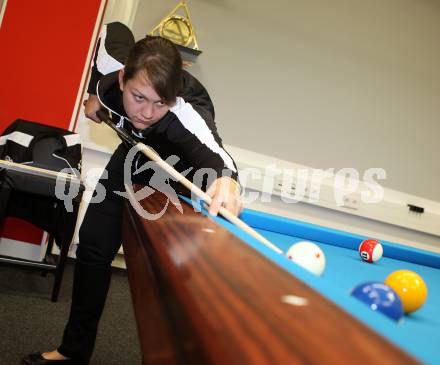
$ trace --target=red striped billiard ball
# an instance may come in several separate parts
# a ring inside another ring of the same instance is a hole
[[[363,241],[362,241],[359,247],[359,253],[361,258],[365,261],[370,263],[378,261],[382,256],[383,254],[383,248],[379,241],[374,239],[368,239]]]

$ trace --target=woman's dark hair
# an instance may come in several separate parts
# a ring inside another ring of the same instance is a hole
[[[173,43],[166,39],[156,36],[147,36],[147,37],[135,43],[128,57],[125,67],[123,81],[125,82],[134,77],[138,72],[143,71],[145,72],[154,89],[163,100],[167,103],[174,103],[180,91],[182,82],[182,60],[179,52]]]

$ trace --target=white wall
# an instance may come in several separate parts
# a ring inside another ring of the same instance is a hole
[[[107,0],[107,4],[104,19],[104,23],[109,23],[114,21],[118,21],[123,23],[130,27],[132,26],[135,17],[137,12],[137,8],[140,0]]]
[[[440,2],[429,0],[373,0],[368,2],[357,0],[267,0],[193,0],[188,2],[202,54],[191,71],[208,87],[216,105],[218,127],[226,143],[312,167],[327,168],[357,167],[361,172],[370,167],[384,167],[388,173],[384,186],[419,196],[440,201],[438,182],[440,178],[436,157],[440,154],[440,145],[437,141],[440,134],[440,47]],[[135,36],[139,40],[177,4],[176,0],[140,0],[134,23]]]
[[[364,3],[346,0],[334,0],[331,8],[324,0],[308,1],[274,1],[190,0],[189,5],[202,54],[191,70],[209,89],[216,105],[218,126],[226,143],[301,164],[320,168],[353,166],[362,170],[371,166],[387,168],[389,187],[440,201],[436,180],[440,177],[433,157],[440,152],[435,139],[440,129],[437,122],[440,71],[436,70],[440,56],[436,42],[439,32],[440,5],[427,1],[387,0]],[[286,205],[275,195],[271,204],[254,203],[250,207],[315,223],[408,244],[439,252],[438,237],[306,204]],[[177,0],[110,0],[104,22],[119,20],[133,28],[136,39],[140,39],[176,5]],[[76,131],[81,132],[86,149],[84,171],[91,167],[103,167],[119,140],[108,127],[90,122],[82,114]],[[404,144],[414,138],[415,146]],[[80,219],[86,209],[83,204]]]

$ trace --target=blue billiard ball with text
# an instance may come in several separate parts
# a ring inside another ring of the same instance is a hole
[[[381,282],[367,282],[359,285],[352,290],[351,295],[368,305],[372,310],[377,311],[398,322],[402,318],[404,314],[402,302],[396,292],[389,286]]]

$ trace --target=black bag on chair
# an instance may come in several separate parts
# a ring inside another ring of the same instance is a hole
[[[22,163],[57,171],[68,168],[80,170],[81,158],[81,147],[79,135],[67,130],[34,122],[18,119],[11,124],[4,132],[0,138],[0,159],[18,163]]]
[[[42,264],[36,262],[34,266],[57,271],[51,300],[56,301],[66,258],[73,235],[81,197],[82,186],[79,181],[79,173],[81,165],[81,148],[79,135],[63,129],[42,124],[18,119],[9,126],[0,137],[0,223],[7,215],[23,219],[48,232],[50,237],[48,251]],[[79,193],[72,203],[73,210],[66,209],[66,205],[57,196],[56,192],[57,176],[55,172],[63,171],[74,178],[67,180],[65,188],[69,190],[74,182]],[[50,264],[48,260],[52,260],[51,251],[54,239],[61,251],[58,264]],[[3,257],[2,262],[22,263],[23,260],[13,260]],[[24,261],[29,266],[30,262]]]

